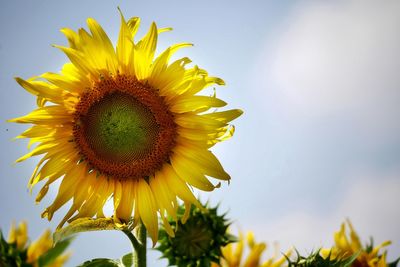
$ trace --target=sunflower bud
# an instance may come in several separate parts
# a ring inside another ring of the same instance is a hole
[[[175,232],[175,237],[171,237],[164,229],[160,229],[160,235],[159,246],[156,248],[163,253],[163,257],[168,259],[170,265],[175,265],[179,267],[202,267],[211,266],[211,262],[219,262],[222,255],[222,248],[228,244],[237,240],[226,231],[230,224],[224,216],[227,214],[219,215],[217,211],[218,207],[211,208],[207,205],[202,209],[192,205],[190,211],[190,216],[184,224],[181,220],[170,222],[171,226]],[[184,216],[183,207],[179,207],[178,220]]]

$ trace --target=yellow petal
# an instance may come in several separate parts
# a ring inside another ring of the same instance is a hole
[[[153,22],[147,34],[138,43],[135,47],[134,67],[136,76],[139,80],[145,79],[149,76],[150,66],[153,60],[154,55],[157,43],[157,37],[158,37],[156,24]]]
[[[150,186],[156,200],[160,209],[160,213],[163,213],[165,209],[166,210],[168,214],[172,216],[174,220],[175,218],[176,220],[176,213],[177,205],[176,198],[170,191],[167,184],[166,179],[161,171],[157,171],[159,172],[156,172],[155,177],[150,179]]]
[[[195,197],[192,192],[184,181],[179,178],[179,177],[172,167],[168,164],[164,164],[164,165],[161,171],[168,185],[170,190],[175,194],[182,200],[186,202],[192,203],[199,207],[201,206],[197,199]]]
[[[157,57],[152,65],[151,74],[152,75],[148,78],[150,83],[153,79],[157,79],[163,71],[167,68],[169,59],[178,49],[189,46],[193,45],[189,43],[180,43],[172,46],[166,49],[161,55]]]
[[[243,235],[241,232],[239,235],[239,241],[236,246],[236,248],[233,255],[235,255],[231,258],[233,258],[233,264],[237,264],[233,266],[237,266],[240,264],[243,252],[243,248],[244,244],[243,239],[244,241]]]
[[[100,47],[103,51],[103,55],[105,62],[105,66],[104,66],[108,71],[112,73],[116,73],[117,71],[117,66],[116,57],[113,45],[112,43],[105,32],[102,28],[97,22],[97,21],[92,18],[88,18],[87,21],[88,26],[92,34],[95,43],[97,47]]]
[[[27,229],[27,223],[24,221],[23,221],[19,223],[18,227],[15,227],[15,222],[12,222],[11,228],[9,232],[9,236],[8,239],[9,243],[16,243],[18,249],[23,250],[25,247],[28,240]]]
[[[122,73],[129,73],[128,71],[130,68],[129,64],[129,60],[131,56],[133,47],[132,38],[132,33],[126,22],[124,17],[120,9],[118,8],[121,18],[121,23],[119,35],[117,44],[116,49],[118,59],[121,65],[120,68],[122,71]]]
[[[56,73],[47,72],[43,74],[40,76],[56,86],[63,89],[64,90],[76,93],[81,93],[85,88],[90,87],[90,83],[88,83],[86,79],[82,81],[77,79],[78,77],[74,76],[70,76],[58,74]]]
[[[44,135],[53,134],[55,131],[55,129],[51,127],[44,125],[35,125],[26,130],[18,136],[15,138],[28,138],[41,137]]]
[[[170,27],[164,27],[166,28],[162,28],[158,29],[158,34],[165,32],[171,31],[174,29]]]
[[[80,51],[67,47],[60,46],[56,45],[52,45],[57,48],[58,48],[65,53],[75,67],[85,76],[88,74],[92,75],[93,77],[97,77],[99,73],[93,67],[88,60],[88,58]]]
[[[362,246],[359,237],[355,231],[352,224],[351,223],[349,219],[347,219],[347,224],[349,225],[350,231],[350,235],[352,247],[354,250],[355,251],[356,251],[363,247]]]
[[[76,166],[78,159],[74,154],[75,154],[79,153],[76,151],[72,151],[72,153],[64,153],[66,154],[60,153],[56,154],[52,157],[42,166],[40,170],[37,174],[35,178],[31,183],[31,184],[35,184],[40,181],[42,180],[50,177],[56,175],[60,176],[64,174],[68,171],[72,169],[79,167],[77,166]]]
[[[161,96],[165,96],[167,99],[178,94],[174,89],[180,85],[185,73],[185,65],[191,62],[190,58],[185,57],[175,61],[166,68],[165,71],[161,72],[157,77],[150,80],[149,81],[153,87],[159,89]]]
[[[50,230],[46,230],[39,239],[33,242],[32,243],[29,247],[27,253],[27,263],[33,263],[37,261],[41,255],[42,255],[50,249],[53,245],[53,243]]]
[[[239,109],[234,109],[225,111],[218,112],[214,112],[202,115],[202,117],[206,118],[213,119],[226,123],[227,123],[235,119],[243,114],[243,111]]]
[[[56,197],[52,204],[48,207],[48,212],[52,214],[56,211],[62,206],[70,200],[73,196],[76,189],[77,185],[79,185],[84,178],[85,172],[84,174],[85,170],[82,166],[77,165],[75,168],[73,168],[67,172],[61,183]]]
[[[191,205],[191,203],[186,202],[184,203],[185,209],[185,211],[183,215],[181,220],[182,224],[185,224],[190,215]]]
[[[226,173],[219,161],[210,151],[203,149],[199,149],[189,145],[182,144],[174,148],[174,152],[175,152],[186,158],[187,160],[191,160],[192,164],[191,165],[196,167],[200,169],[207,175],[216,178],[224,180],[230,180],[230,177],[228,173]]]
[[[48,106],[39,108],[22,117],[17,118],[9,120],[9,122],[25,123],[29,123],[41,125],[57,125],[72,122],[73,118],[72,113],[67,110],[63,107],[58,105]]]
[[[85,169],[83,170],[84,180],[83,178],[80,185],[76,187],[76,192],[75,190],[73,202],[78,205],[79,208],[86,200],[90,195],[91,191],[91,186],[94,182],[95,184],[96,175],[93,173],[89,173],[89,171],[88,166],[81,166]]]
[[[216,120],[203,117],[203,116],[190,113],[185,113],[183,114],[176,114],[175,118],[175,122],[180,126],[186,128],[204,130],[209,130],[218,129],[225,126],[226,124]]]
[[[215,84],[220,85],[225,85],[225,83],[221,78],[215,77],[204,77],[204,79],[200,80],[196,83],[193,83],[191,87],[186,90],[183,94],[188,95],[194,95],[204,89],[211,85]]]
[[[175,237],[175,233],[168,221],[166,217],[163,215],[161,215],[161,216],[163,223],[164,228],[168,234],[168,235],[172,237],[172,238]]]
[[[92,185],[92,194],[88,195],[87,199],[83,206],[79,210],[79,214],[70,220],[74,220],[78,218],[92,217],[100,211],[111,193],[112,186],[111,188],[109,181],[105,177],[99,176]],[[102,214],[102,211],[99,212]]]
[[[91,84],[91,82],[89,79],[89,78],[86,73],[81,72],[73,63],[69,62],[63,65],[61,72],[62,75],[71,80],[76,80],[83,84],[81,89],[83,89],[90,88]]]
[[[59,144],[55,143],[46,143],[38,145],[35,149],[28,153],[16,160],[16,162],[21,162],[31,157],[45,153],[46,153],[51,149],[57,146]]]
[[[122,182],[118,179],[114,179],[114,187],[115,189],[113,198],[114,210],[114,217],[118,217],[117,218],[120,216],[117,216],[116,212],[121,202],[122,198]]]
[[[56,163],[58,158],[62,162],[58,163],[62,165],[64,163],[63,161],[67,158],[71,160],[72,161],[76,162],[79,160],[76,156],[78,153],[75,149],[65,145],[63,145],[63,150],[56,149],[57,147],[54,148],[49,150],[38,163],[28,183],[31,188],[38,182],[44,179],[44,178],[48,178],[51,175],[62,174],[66,172],[58,168],[59,165],[56,164],[55,168],[59,169],[55,172],[50,170],[50,174],[44,173],[43,174],[41,169],[43,165],[46,160],[53,161]]]
[[[157,242],[158,238],[158,223],[157,212],[158,208],[155,201],[153,193],[150,187],[147,182],[143,179],[139,179],[138,183],[137,194],[138,204],[138,208],[140,215],[140,217],[148,232],[153,242],[153,248]]]
[[[140,18],[138,17],[133,17],[128,20],[127,24],[131,32],[132,37],[132,41],[137,32],[140,24]]]
[[[183,157],[178,154],[174,154],[171,158],[171,164],[176,173],[185,181],[195,187],[204,191],[213,191],[215,187],[200,171],[192,168],[191,167],[191,166],[187,164],[191,162],[187,160]]]
[[[127,223],[131,217],[135,199],[136,197],[135,193],[136,189],[137,183],[131,179],[128,179],[121,181],[121,188],[122,192],[117,193],[122,196],[117,209],[116,212],[117,217],[126,221]],[[121,190],[118,188],[117,186],[117,190]]]
[[[200,111],[203,112],[213,107],[222,107],[226,105],[227,103],[215,97],[203,96],[191,96],[189,97],[183,97],[177,98],[174,102],[170,107],[170,110],[177,113],[192,112],[196,112]]]
[[[22,79],[18,77],[15,78],[15,79],[19,85],[25,89],[32,94],[41,97],[49,99],[53,102],[61,103],[63,102],[62,95],[59,90],[55,88],[49,84],[42,81],[32,81],[34,80],[27,81]]]
[[[71,48],[75,49],[79,48],[79,44],[80,40],[79,41],[79,36],[76,32],[71,29],[67,28],[62,28],[60,31],[64,34],[67,39],[69,44]]]

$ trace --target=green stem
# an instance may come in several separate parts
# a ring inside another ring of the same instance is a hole
[[[133,248],[133,266],[136,267],[146,267],[146,242],[147,234],[145,226],[140,222],[139,223],[135,228],[133,232],[133,233],[129,231],[123,231],[131,241]]]

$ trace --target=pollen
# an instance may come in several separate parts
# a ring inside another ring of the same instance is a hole
[[[174,146],[177,133],[173,115],[162,98],[153,87],[132,77],[120,75],[114,77],[102,78],[83,94],[75,109],[73,133],[82,158],[88,162],[90,167],[105,175],[121,179],[136,179],[151,176],[167,162]]]

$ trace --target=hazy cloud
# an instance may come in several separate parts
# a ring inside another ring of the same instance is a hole
[[[287,20],[279,30],[278,38],[270,44],[261,61],[262,66],[261,71],[265,82],[263,90],[267,97],[274,99],[282,110],[297,119],[311,118],[316,119],[339,115],[345,116],[347,121],[351,121],[357,131],[370,133],[372,138],[392,137],[400,134],[400,122],[398,118],[400,107],[398,103],[400,99],[400,30],[400,1],[336,1],[334,2],[319,2],[312,5],[300,5],[293,9]]]

